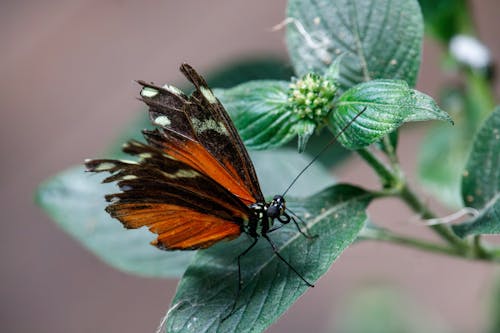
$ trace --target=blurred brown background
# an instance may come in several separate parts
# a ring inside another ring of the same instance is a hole
[[[159,82],[179,82],[178,65],[185,60],[204,73],[233,59],[265,54],[287,58],[283,31],[271,32],[271,27],[284,20],[286,1],[237,1],[231,0],[193,1],[104,1],[61,0],[57,1],[0,1],[0,113],[0,151],[2,155],[0,178],[0,201],[2,216],[0,251],[0,331],[8,332],[154,332],[169,304],[177,281],[148,279],[126,275],[105,265],[56,227],[42,211],[33,204],[33,191],[38,183],[49,176],[88,157],[97,156],[133,118],[141,107],[136,99],[137,87],[132,81],[139,78]],[[429,311],[461,332],[478,332],[482,325],[494,269],[490,265],[428,254],[391,245],[365,242],[349,248],[327,275],[295,305],[269,332],[329,332],[347,296],[355,287],[369,280],[387,281],[410,294]],[[498,42],[499,18],[498,0],[472,0],[479,36],[491,49],[499,63],[500,46]],[[418,88],[434,97],[440,84],[449,78],[439,77],[439,47],[427,40]],[[427,234],[423,227],[401,224],[413,215],[397,202],[389,200],[370,207],[373,218],[396,224],[402,232]],[[413,126],[403,133],[400,149],[407,173],[414,174],[415,148],[425,130],[420,126]],[[342,169],[339,178],[368,186],[376,186],[375,176],[354,159]],[[399,214],[384,215],[387,205],[393,205]]]

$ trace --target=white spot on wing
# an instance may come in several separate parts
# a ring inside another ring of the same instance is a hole
[[[184,170],[182,169],[177,172],[176,172],[175,176],[185,178],[193,178],[198,176],[199,174],[199,173],[193,170]]]
[[[215,97],[210,89],[206,87],[202,86],[200,86],[200,90],[204,97],[207,99],[209,103],[213,104],[217,103],[217,101],[216,97]]]
[[[151,158],[152,156],[152,154],[150,153],[143,153],[138,156],[143,159]]]
[[[200,175],[199,173],[193,170],[189,170],[181,169],[176,172],[177,173],[171,174],[170,174],[163,172],[164,175],[168,178],[174,179],[177,178],[194,178]]]
[[[113,168],[117,166],[113,163],[109,162],[105,162],[101,163],[94,168],[94,171],[105,171],[113,169]]]
[[[225,127],[222,122],[217,123],[214,119],[210,119],[203,121],[196,118],[191,118],[191,123],[192,121],[193,126],[197,133],[201,133],[210,130],[212,130],[220,134],[224,135],[228,135],[227,129]]]
[[[172,156],[169,155],[165,153],[162,153],[162,154],[165,158],[173,160],[178,160]]]
[[[165,127],[170,125],[171,123],[170,119],[166,116],[162,115],[163,116],[158,116],[158,117],[154,119],[154,124]]]
[[[133,175],[127,175],[121,178],[124,180],[130,180],[137,179],[137,176]]]
[[[135,161],[129,160],[125,160],[123,159],[118,161],[120,161],[120,162],[128,164],[139,164]]]
[[[176,95],[181,96],[183,94],[181,90],[176,87],[172,86],[168,84],[166,84],[162,87],[166,90]]]
[[[141,91],[141,96],[149,98],[151,98],[157,95],[159,92],[158,90],[148,87],[144,87]]]

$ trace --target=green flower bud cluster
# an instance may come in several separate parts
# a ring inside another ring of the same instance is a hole
[[[326,116],[333,108],[333,102],[337,88],[331,79],[312,73],[310,73],[291,83],[288,93],[288,100],[289,106],[300,118],[313,120],[317,124],[323,121]]]

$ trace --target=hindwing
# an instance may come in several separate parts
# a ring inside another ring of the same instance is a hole
[[[120,220],[126,228],[139,228],[145,226],[160,236],[152,244],[167,250],[205,248],[221,240],[235,238],[241,234],[243,225],[249,218],[249,208],[229,191],[212,179],[194,169],[185,163],[172,158],[154,147],[132,140],[124,146],[124,152],[140,157],[139,162],[115,160],[92,160],[86,161],[87,170],[95,172],[107,171],[113,173],[102,182],[117,182],[121,192],[105,196],[109,203],[106,210],[111,216]]]

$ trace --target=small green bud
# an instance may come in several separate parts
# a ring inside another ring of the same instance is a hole
[[[295,114],[297,114],[300,118],[314,121],[317,124],[321,123],[326,116],[333,108],[333,102],[337,88],[334,82],[330,79],[313,73],[308,73],[300,79],[296,80],[289,85],[288,98],[289,106]]]

